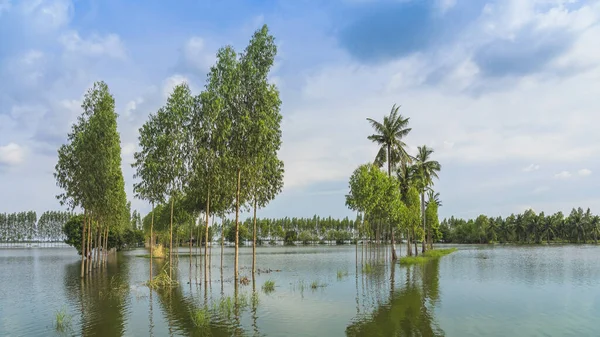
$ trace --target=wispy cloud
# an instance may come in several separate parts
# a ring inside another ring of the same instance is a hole
[[[588,176],[592,174],[592,171],[588,169],[587,169],[583,168],[585,169],[581,169],[578,171],[578,175],[583,177]]]
[[[530,164],[530,165],[522,169],[525,172],[530,172],[534,171],[539,170],[540,166],[541,165],[534,164]]]
[[[558,173],[553,176],[557,179],[567,179],[572,177],[572,174],[568,171],[562,171]]]

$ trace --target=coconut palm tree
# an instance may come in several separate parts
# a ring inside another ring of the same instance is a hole
[[[440,163],[431,159],[431,155],[433,154],[434,150],[425,145],[418,147],[418,152],[414,159],[415,161],[415,167],[418,177],[418,184],[421,195],[421,216],[423,223],[423,229],[426,234],[426,221],[424,212],[425,210],[425,192],[429,187],[433,185],[433,178],[439,178],[437,174],[441,169]],[[425,239],[422,242],[422,252],[425,252]]]
[[[405,164],[410,162],[411,158],[406,150],[407,145],[403,142],[403,138],[407,136],[410,132],[412,128],[408,128],[409,118],[405,118],[397,112],[400,107],[394,104],[388,116],[384,116],[382,123],[370,118],[367,119],[376,133],[366,138],[378,144],[380,147],[374,162],[377,166],[381,167],[387,162],[388,177],[391,177],[392,169],[399,163]],[[396,260],[396,253],[394,247],[394,233],[390,225],[392,249],[392,260]]]

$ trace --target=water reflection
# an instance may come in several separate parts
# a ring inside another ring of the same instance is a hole
[[[439,260],[434,260],[425,264],[408,267],[401,267],[388,264],[379,264],[375,267],[363,267],[362,275],[357,275],[356,283],[358,289],[358,278],[361,278],[362,290],[362,295],[366,300],[366,304],[363,300],[362,311],[357,297],[357,316],[346,329],[346,336],[444,336],[444,332],[437,324],[434,317],[434,307],[439,301]],[[382,283],[380,279],[383,274],[389,277],[388,291],[385,295],[381,290]],[[376,302],[375,309],[368,310]],[[402,285],[397,285],[397,281],[401,281]]]
[[[80,312],[79,329],[81,336],[123,336],[125,331],[126,314],[129,298],[129,271],[127,263],[118,263],[115,257],[111,256],[101,272],[94,270],[90,276],[84,280],[79,277],[80,269],[80,264],[76,263],[65,265],[64,281],[65,291],[70,303],[78,303]],[[78,329],[72,326],[73,331]]]

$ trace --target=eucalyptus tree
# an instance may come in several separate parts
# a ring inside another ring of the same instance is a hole
[[[140,127],[138,139],[139,142],[138,151],[134,153],[134,162],[131,167],[135,168],[134,179],[140,179],[134,185],[134,191],[135,197],[149,202],[152,206],[150,229],[150,280],[152,280],[153,274],[153,267],[154,227],[154,211],[157,204],[164,202],[164,188],[160,162],[163,156],[159,144],[159,126],[157,114],[150,114],[148,120]]]
[[[391,177],[392,171],[399,162],[404,166],[412,160],[406,149],[407,146],[402,139],[407,136],[410,132],[412,128],[408,128],[409,118],[405,118],[397,112],[400,107],[394,104],[388,116],[384,116],[383,122],[381,123],[370,118],[367,119],[376,133],[367,137],[370,140],[381,146],[376,156],[374,163],[380,167],[387,163],[387,168],[388,176]],[[395,261],[396,253],[394,247],[394,231],[390,226],[392,249],[392,256]]]
[[[421,216],[423,223],[423,231],[430,234],[426,227],[425,204],[425,192],[433,183],[433,178],[438,178],[438,173],[441,169],[439,162],[435,161],[430,158],[434,151],[425,145],[418,147],[418,151],[415,157],[415,167],[418,178],[418,183],[421,196]],[[422,242],[422,252],[425,252],[426,248],[425,239]]]

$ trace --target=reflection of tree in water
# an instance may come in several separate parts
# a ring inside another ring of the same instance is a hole
[[[211,336],[215,337],[226,336],[241,336],[246,334],[239,325],[239,309],[234,309],[234,316],[229,319],[219,319],[214,315],[216,314],[212,308],[207,307],[207,298],[203,305],[198,305],[198,301],[191,296],[185,296],[183,290],[183,285],[181,284],[170,289],[162,289],[155,291],[163,313],[165,313],[169,325],[178,335],[191,336]],[[199,310],[206,310],[210,315],[208,326],[200,328],[195,325],[192,315]],[[206,296],[207,285],[204,283]]]
[[[95,269],[84,281],[80,277],[80,263],[67,265],[65,274],[64,283],[70,302],[79,303],[81,329],[78,335],[85,336],[123,336],[125,331],[125,319],[124,315],[129,297],[129,271],[128,264],[110,259],[106,265],[106,272],[99,273]]]
[[[391,295],[387,302],[380,304],[370,315],[357,317],[346,329],[346,336],[444,336],[444,333],[435,322],[433,310],[434,306],[439,300],[439,260],[434,260],[422,265],[413,266],[406,269],[406,282],[400,289],[394,289],[394,268],[391,273],[390,291]],[[362,275],[367,278],[371,275]]]

